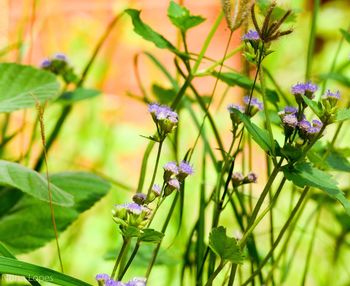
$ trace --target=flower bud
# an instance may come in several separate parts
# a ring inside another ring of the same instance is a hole
[[[146,199],[146,194],[140,193],[136,193],[132,198],[132,199],[135,203],[139,205],[143,205],[145,203]]]
[[[237,187],[243,183],[244,177],[242,173],[240,172],[234,172],[232,175],[232,183],[234,187]]]
[[[166,185],[164,192],[164,196],[168,196],[175,190],[179,190],[180,188],[180,181],[179,183],[178,179],[174,178],[174,179],[169,180]]]

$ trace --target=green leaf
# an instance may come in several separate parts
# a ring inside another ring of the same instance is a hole
[[[49,203],[48,183],[44,176],[34,171],[19,164],[7,161],[0,160],[0,185],[7,186],[20,190],[25,193],[38,199]],[[50,184],[50,188],[52,197],[52,203],[59,205],[65,206],[69,206],[73,205],[74,201],[72,195],[63,191],[58,187],[54,184]]]
[[[349,43],[350,43],[350,33],[347,31],[343,29],[340,29],[340,31],[342,34],[345,40]]]
[[[161,35],[153,30],[152,28],[143,22],[140,18],[140,11],[133,9],[129,9],[125,10],[126,15],[127,14],[131,17],[134,28],[134,31],[143,38],[148,41],[152,42],[159,48],[163,49],[167,49],[174,52],[178,52],[176,48],[167,40]]]
[[[264,150],[271,153],[272,151],[271,143],[269,135],[267,131],[258,127],[258,126],[251,122],[250,118],[244,114],[237,110],[233,109],[232,112],[235,112],[237,115],[242,121],[244,123],[245,127],[252,137],[255,142]]]
[[[168,16],[172,23],[182,31],[185,32],[189,29],[198,25],[205,21],[205,18],[198,16],[191,15],[189,10],[186,8],[177,4],[176,2],[172,1],[171,1],[169,6],[168,9]]]
[[[0,274],[9,274],[28,277],[42,278],[43,281],[58,285],[62,285],[66,286],[68,285],[83,286],[91,286],[87,283],[70,276],[63,274],[53,270],[32,264],[17,260],[12,258],[4,257],[0,257]]]
[[[323,113],[322,106],[320,102],[317,102],[310,99],[305,96],[302,96],[302,97],[304,101],[312,110],[318,117],[321,117]]]
[[[0,63],[0,113],[5,112],[10,112],[21,109],[28,108],[35,106],[37,102],[44,102],[55,96],[59,90],[59,84],[56,79],[55,75],[49,72],[41,70],[28,66],[20,65],[12,63]]]
[[[125,238],[127,238],[140,237],[141,233],[140,229],[136,227],[132,226],[128,226],[124,228],[123,227],[122,233]]]
[[[237,243],[236,239],[226,236],[226,229],[221,226],[217,228],[214,228],[211,232],[209,238],[209,246],[213,252],[221,258],[221,259],[230,261],[230,262],[238,264],[242,264],[244,259],[240,248]]]
[[[153,229],[144,229],[140,237],[140,240],[143,242],[157,243],[161,242],[161,241],[164,236],[164,234],[160,232],[156,231]]]
[[[98,96],[101,92],[98,90],[92,89],[78,88],[73,91],[69,91],[62,94],[57,100],[57,102],[65,104],[73,104],[79,101],[92,98]]]
[[[346,172],[350,172],[350,164],[349,160],[345,157],[344,158],[343,154],[334,150],[330,152],[327,158],[327,162],[329,166],[335,170],[343,171]]]
[[[50,215],[50,209],[48,203],[40,201],[25,195],[17,202],[7,214],[1,217],[0,222],[0,241],[4,243],[9,249],[16,253],[23,253],[40,247],[49,241],[55,238]],[[78,218],[79,214],[89,209],[109,191],[110,184],[95,175],[82,172],[68,172],[51,175],[51,182],[55,185],[73,196],[76,204],[72,207],[65,207],[55,206],[54,209],[57,228],[59,232],[63,231],[74,221]]]
[[[336,117],[336,121],[338,122],[345,121],[350,119],[350,109],[339,109],[337,112]]]
[[[291,181],[297,186],[302,187],[308,186],[317,188],[325,192],[330,196],[338,200],[344,207],[347,213],[350,215],[350,202],[346,198],[341,190],[337,186],[338,183],[332,178],[332,176],[322,171],[311,166],[310,163],[301,162],[303,163],[298,163],[291,169],[287,166],[282,169],[286,178]]]
[[[152,91],[153,93],[156,97],[158,102],[162,104],[168,104],[172,102],[176,96],[177,92],[173,89],[168,89],[164,88],[159,85],[155,84],[153,84],[152,87]]]

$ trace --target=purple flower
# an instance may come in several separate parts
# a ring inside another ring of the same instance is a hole
[[[44,69],[46,68],[49,68],[51,65],[51,60],[47,59],[45,59],[41,62],[40,67]]]
[[[283,124],[288,127],[295,128],[298,124],[298,120],[296,116],[294,115],[296,114],[287,114],[283,116],[282,119]]]
[[[65,54],[61,53],[56,53],[53,57],[54,59],[63,61],[67,61],[67,58]]]
[[[234,186],[238,186],[241,185],[244,179],[244,177],[242,173],[240,172],[234,172],[232,175],[232,182]]]
[[[178,114],[170,108],[167,106],[160,105],[156,103],[154,103],[148,105],[148,109],[154,121],[157,125],[162,133],[163,136],[171,132],[178,122]]]
[[[229,104],[227,107],[227,109],[231,114],[233,110],[237,110],[243,113],[244,113],[245,110],[244,109],[242,106],[234,104]]]
[[[146,286],[146,279],[144,278],[136,277],[132,279],[127,283],[126,284],[125,286]]]
[[[177,162],[170,162],[166,163],[163,167],[164,171],[167,172],[171,173],[171,175],[177,175],[179,172],[178,167],[176,163]]]
[[[136,203],[129,203],[125,205],[127,206],[126,207],[128,211],[128,212],[136,215],[140,215],[141,214],[143,209],[141,208],[143,207]]]
[[[312,95],[308,97],[310,97],[312,98],[313,93],[315,93],[317,91],[318,87],[317,85],[312,83],[312,82],[309,81],[305,83],[298,83],[292,86],[291,90],[293,95],[307,95],[305,96]]]
[[[244,102],[246,106],[250,105],[251,107],[255,107],[259,110],[263,110],[263,103],[258,100],[257,98],[251,97],[251,100],[249,96],[245,96],[244,98]],[[250,100],[250,104],[249,102]]]
[[[316,127],[311,127],[307,130],[307,134],[309,135],[313,135],[316,134],[320,132],[320,128]]]
[[[179,169],[179,173],[185,174],[186,176],[188,175],[192,175],[194,171],[192,167],[188,162],[184,161],[183,161],[181,162],[180,163],[178,169]]]
[[[297,108],[291,106],[287,106],[284,108],[284,112],[287,114],[296,114],[298,110]]]
[[[179,183],[178,179],[174,178],[170,180],[167,182],[167,185],[174,189],[175,189],[179,190],[180,188],[180,181]]]
[[[312,120],[312,126],[317,128],[321,129],[323,125],[323,123],[318,120]]]
[[[154,184],[152,187],[151,191],[157,196],[159,196],[161,193],[161,188],[158,184]]]
[[[326,94],[323,95],[323,98],[334,98],[338,100],[340,99],[340,94],[339,90],[333,93],[329,90],[327,90]]]
[[[256,183],[257,181],[257,176],[254,172],[250,172],[246,177],[247,178],[245,178],[248,183]]]
[[[298,123],[299,128],[303,131],[306,132],[308,132],[309,128],[311,128],[312,127],[310,122],[304,119],[302,120]]]
[[[251,41],[256,41],[260,39],[260,37],[257,31],[253,30],[249,30],[246,34],[243,35],[242,40],[246,41],[253,40]]]
[[[100,273],[102,274],[97,274],[95,278],[97,281],[104,281],[104,282],[108,280],[109,278],[110,280],[110,276],[108,274]]]
[[[132,198],[135,203],[139,205],[143,205],[146,200],[147,196],[146,194],[141,193],[137,193],[132,197],[134,198]]]

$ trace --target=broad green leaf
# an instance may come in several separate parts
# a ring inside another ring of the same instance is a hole
[[[341,190],[337,186],[338,183],[332,178],[332,176],[322,171],[311,166],[311,164],[303,162],[304,163],[298,163],[291,169],[287,166],[282,169],[286,178],[291,181],[297,186],[302,187],[308,186],[317,188],[325,192],[330,196],[338,200],[344,207],[347,213],[350,215],[350,202],[346,198]]]
[[[350,109],[339,109],[337,112],[336,117],[336,121],[338,122],[345,121],[350,119]]]
[[[87,283],[70,276],[63,274],[53,270],[32,264],[17,260],[12,258],[4,257],[0,257],[0,273],[5,274],[10,274],[19,276],[30,277],[42,278],[44,282],[49,282],[53,284],[66,286],[70,285],[81,286],[92,286]]]
[[[244,258],[240,248],[237,243],[236,239],[226,236],[226,229],[222,226],[213,229],[210,234],[209,239],[209,246],[213,252],[221,258],[221,259],[230,261],[230,262],[238,264],[243,264]]]
[[[11,187],[19,190],[42,201],[49,202],[48,182],[44,176],[34,171],[19,164],[7,161],[0,160],[0,185]],[[65,206],[69,206],[73,205],[74,201],[72,195],[62,190],[54,184],[50,184],[50,189],[52,197],[52,203],[59,205]]]
[[[344,158],[343,154],[334,150],[330,152],[327,158],[327,162],[328,164],[332,169],[346,172],[350,172],[350,164],[349,160],[345,157]]]
[[[142,232],[141,237],[140,235],[140,240],[143,242],[157,243],[161,242],[161,241],[164,236],[164,234],[153,229],[144,229]]]
[[[14,206],[7,214],[1,217],[0,222],[0,241],[4,243],[10,250],[16,253],[23,253],[40,247],[55,237],[54,234],[51,220],[49,204],[25,195]],[[78,218],[79,214],[90,208],[100,199],[106,194],[110,187],[109,183],[92,174],[81,172],[69,172],[51,175],[51,182],[74,197],[75,205],[72,207],[65,207],[55,206],[54,209],[57,228],[59,232],[63,231],[74,221]]]
[[[321,117],[323,113],[322,106],[319,102],[314,101],[310,99],[305,96],[302,96],[302,97],[304,101],[318,117]]]
[[[271,153],[272,149],[271,147],[271,143],[269,135],[267,131],[258,127],[258,126],[251,122],[250,118],[244,114],[237,110],[233,110],[232,112],[235,112],[239,117],[242,121],[244,123],[245,127],[252,137],[253,139],[262,149]]]
[[[126,226],[122,231],[123,236],[127,238],[140,237],[141,233],[140,229],[136,227],[132,226]]]
[[[153,93],[156,97],[158,102],[162,104],[168,104],[172,102],[176,96],[177,92],[173,89],[168,89],[164,88],[159,85],[155,84],[153,84],[152,87],[152,91]]]
[[[73,104],[79,101],[92,98],[97,96],[101,93],[99,90],[82,88],[77,88],[77,89],[73,91],[69,91],[62,94],[57,100],[57,102],[65,104]]]
[[[340,29],[340,31],[342,34],[345,40],[349,43],[350,43],[350,33],[347,31],[343,29]]]
[[[168,9],[168,16],[172,23],[182,31],[185,32],[189,29],[198,25],[205,21],[204,17],[191,15],[189,10],[186,8],[177,4],[176,2],[172,1],[171,0]]]
[[[57,95],[59,88],[59,84],[56,79],[55,75],[49,72],[41,70],[28,66],[20,65],[12,63],[0,63],[0,113],[5,112],[10,112],[21,109],[28,108],[35,106],[37,102],[44,102]]]
[[[345,86],[350,87],[350,78],[338,73],[327,73],[329,74],[324,74],[320,75],[320,78],[323,79],[329,79],[334,80],[339,83]]]
[[[140,18],[140,11],[133,9],[129,9],[125,10],[126,15],[127,14],[131,17],[134,28],[134,31],[139,35],[146,40],[154,43],[158,48],[172,50],[170,51],[177,52],[176,48],[167,40],[161,35],[153,30],[152,28],[143,22]]]

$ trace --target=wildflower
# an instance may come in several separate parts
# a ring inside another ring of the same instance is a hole
[[[164,191],[164,195],[167,196],[171,194],[174,190],[179,190],[180,188],[180,183],[178,179],[174,178],[168,181]]]
[[[298,123],[298,125],[301,131],[305,132],[306,134],[307,132],[312,126],[310,122],[304,119],[302,120]]]
[[[305,96],[309,98],[310,99],[314,98],[314,93],[317,91],[318,87],[315,83],[314,85],[311,81],[309,81],[305,83],[298,83],[292,86],[291,91],[295,98],[298,104],[302,104],[305,108],[306,106],[301,96]]]
[[[53,59],[57,60],[64,61],[66,62],[67,60],[67,56],[65,54],[61,53],[56,53],[53,57]]]
[[[132,279],[128,282],[127,282],[125,286],[146,286],[146,279],[144,278],[136,277]]]
[[[113,210],[112,211],[113,218],[116,222],[117,223],[125,226],[129,225],[134,226],[144,225],[143,224],[148,218],[150,211],[147,207],[142,206],[136,203],[126,203],[128,204],[115,205]]]
[[[105,283],[105,286],[125,286],[125,284],[120,281],[116,281],[112,279],[108,279]]]
[[[246,112],[250,117],[254,116],[257,112],[263,110],[263,104],[258,99],[253,97],[245,96],[244,99],[245,108]]]
[[[285,127],[294,129],[298,124],[298,121],[296,116],[294,115],[296,114],[286,114],[286,115],[282,117],[282,121]]]
[[[294,107],[290,106],[286,106],[284,109],[284,112],[287,114],[296,114],[298,111],[298,109]]]
[[[164,140],[165,136],[169,133],[177,126],[178,122],[178,114],[170,108],[167,106],[160,105],[156,103],[155,103],[148,105],[148,109],[157,127],[158,132],[161,137],[162,140]]]
[[[258,32],[254,30],[250,30],[245,34],[243,35],[242,40],[247,41],[256,41],[260,40],[260,37]]]
[[[147,198],[146,194],[140,193],[136,193],[133,197],[132,199],[135,203],[139,205],[143,205],[146,200],[146,196]]]
[[[237,187],[238,186],[242,184],[244,179],[244,177],[242,173],[240,172],[234,172],[232,175],[232,182],[233,186]]]
[[[323,125],[323,123],[318,120],[312,120],[312,126],[317,128],[321,129]]]
[[[192,166],[187,162],[185,161],[181,161],[178,167],[179,174],[178,172],[177,178],[181,181],[183,181],[187,176],[192,175],[194,171]]]
[[[168,162],[163,166],[164,172],[163,177],[164,181],[168,181],[172,175],[178,175],[179,171],[176,162]]]
[[[241,112],[242,113],[244,113],[245,110],[242,106],[234,104],[229,104],[227,107],[228,112],[229,110],[231,120],[232,120],[233,125],[237,125],[241,123],[241,119],[239,117],[234,111],[235,110],[237,110]]]
[[[107,274],[101,273],[103,274],[97,274],[95,278],[97,281],[101,281],[105,282],[106,280],[110,279],[109,275]]]
[[[254,172],[250,172],[250,174],[249,172],[245,178],[244,177],[243,183],[256,183],[257,181],[257,176]]]
[[[329,90],[327,90],[326,94],[323,95],[321,100],[323,105],[325,109],[328,114],[334,114],[336,111],[336,106],[340,98],[340,92],[338,91],[334,92],[334,93]]]
[[[161,194],[161,187],[157,184],[153,184],[153,185],[150,191],[146,200],[147,203],[149,203],[155,200],[155,198],[159,197]]]
[[[48,69],[51,65],[52,61],[51,63],[51,60],[47,59],[45,59],[41,62],[40,67],[44,69]]]

